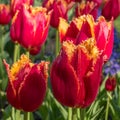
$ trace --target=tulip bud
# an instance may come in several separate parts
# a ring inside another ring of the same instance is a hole
[[[116,81],[115,77],[109,77],[106,81],[105,85],[105,89],[108,91],[114,91],[114,90],[116,86]]]
[[[48,62],[42,61],[42,62],[37,64],[33,64],[27,57],[28,56],[22,55],[21,58],[17,62],[12,65],[11,70],[9,67],[9,63],[8,65],[4,59],[4,65],[5,65],[9,80],[9,82],[7,88],[7,97],[8,101],[11,105],[17,109],[23,110],[29,112],[36,110],[42,103],[45,96],[47,84],[48,72]]]
[[[4,25],[9,23],[11,19],[10,9],[9,5],[1,4],[0,5],[0,24]]]
[[[106,19],[111,20],[111,18],[114,18],[115,19],[119,16],[120,12],[120,0],[108,0],[105,4],[102,10],[102,14]]]

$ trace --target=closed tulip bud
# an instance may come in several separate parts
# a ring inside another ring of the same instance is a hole
[[[64,0],[44,0],[43,5],[45,7],[49,10],[47,11],[52,10],[53,10],[51,19],[50,24],[52,27],[57,28],[58,28],[59,22],[59,18],[61,17],[65,19],[68,19],[67,14],[68,10],[70,9],[73,4],[71,2]]]
[[[14,17],[13,18],[10,30],[10,35],[12,39],[14,42],[18,42],[20,44],[25,48],[29,50],[32,55],[38,54],[42,45],[45,43],[47,35],[48,35],[49,26],[50,22],[51,12],[47,13],[47,12],[46,8],[40,7],[32,8],[34,7],[30,6],[24,4],[21,9],[22,10],[17,11]]]
[[[100,51],[103,55],[104,61],[107,61],[110,57],[112,53],[113,43],[114,39],[113,24],[113,20],[112,20],[109,22],[107,22],[103,16],[101,16],[99,17],[97,22],[95,21],[91,15],[84,15],[82,16],[81,16],[72,20],[70,24],[67,23],[66,20],[61,18],[60,20],[59,29],[60,40],[61,42],[66,41],[73,41],[74,44],[78,44],[85,40],[89,38],[94,38],[96,40],[96,44]]]
[[[52,90],[55,97],[60,103],[66,106],[73,107],[86,107],[90,105],[95,99],[97,95],[100,83],[101,75],[101,73],[103,62],[98,49],[96,45],[95,47],[95,40],[91,38],[86,40],[80,44],[76,45],[72,43],[74,42],[69,41],[65,41],[62,43],[62,47],[60,53],[53,63],[52,65],[51,72],[51,76],[50,74],[51,80]]]
[[[10,9],[9,5],[1,4],[0,5],[0,24],[5,25],[9,23],[11,19],[11,16]]]
[[[114,91],[114,90],[116,86],[116,81],[115,77],[109,77],[106,81],[105,85],[105,89],[108,91]]]
[[[11,13],[13,17],[18,9],[19,10],[20,10],[22,6],[22,4],[33,5],[34,0],[11,0],[10,4],[11,8]]]
[[[7,97],[8,101],[11,105],[17,109],[23,110],[29,112],[36,110],[42,103],[45,96],[47,84],[48,73],[48,62],[42,61],[42,62],[37,64],[33,64],[27,57],[28,56],[22,55],[20,59],[12,65],[11,70],[9,67],[9,63],[8,65],[4,59],[4,65],[5,65],[9,80],[9,82],[7,88]]]
[[[102,14],[107,20],[111,20],[111,18],[114,18],[115,19],[119,16],[120,12],[120,0],[108,0],[105,4],[102,10]]]

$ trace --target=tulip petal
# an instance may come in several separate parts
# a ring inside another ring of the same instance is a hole
[[[73,107],[76,106],[76,98],[78,95],[79,90],[78,92],[79,88],[80,90],[79,86],[79,81],[72,66],[69,64],[63,59],[59,56],[54,62],[52,66],[51,73],[51,81],[53,93],[55,97],[58,101],[64,105]]]
[[[95,64],[93,72],[88,76],[86,76],[84,77],[85,89],[86,93],[85,96],[84,105],[83,103],[82,107],[86,107],[90,105],[95,99],[97,95],[100,83],[101,74],[102,70],[103,61],[102,56],[101,58],[97,60],[96,64]]]
[[[32,67],[31,70],[23,83],[21,83],[21,86],[18,92],[19,96],[18,95],[21,107],[24,111],[32,111],[36,110],[39,106],[40,105],[41,105],[46,92],[46,81],[43,75],[42,73],[41,75],[41,71],[38,69],[37,65],[36,65]]]

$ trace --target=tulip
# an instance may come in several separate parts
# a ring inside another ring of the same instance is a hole
[[[84,15],[82,16],[81,16],[72,20],[70,24],[68,24],[65,20],[61,18],[60,20],[59,29],[60,40],[61,42],[65,41],[69,41],[69,40],[73,41],[74,44],[78,44],[87,39],[87,38],[91,38],[91,37],[95,39],[96,40],[96,44],[100,51],[103,55],[104,61],[107,61],[110,57],[112,53],[113,43],[114,38],[113,31],[113,21],[111,20],[110,22],[106,22],[105,18],[102,16],[99,17],[97,22],[96,23],[91,15]]]
[[[68,19],[67,14],[68,10],[72,7],[73,3],[74,2],[63,0],[44,0],[43,2],[43,6],[47,8],[49,10],[47,11],[52,10],[53,10],[51,19],[50,24],[52,27],[57,28],[58,28],[59,22],[59,18],[61,17],[67,20]]]
[[[35,111],[42,103],[45,96],[47,83],[48,73],[48,62],[42,61],[41,63],[35,64],[32,63],[27,56],[23,55],[22,55],[20,59],[15,63],[12,66],[10,70],[9,65],[9,63],[8,65],[4,59],[4,65],[5,65],[9,80],[9,82],[7,88],[7,97],[8,101],[11,105],[17,109],[23,110],[27,112]]]
[[[65,41],[62,43],[62,47],[60,53],[54,61],[52,65],[50,77],[51,79],[52,90],[55,97],[61,104],[66,106],[73,107],[86,107],[90,105],[95,99],[97,95],[100,83],[102,66],[103,62],[102,58],[98,49],[96,45],[95,44],[95,39],[91,38],[88,39],[77,45],[76,45],[71,41]]]
[[[81,2],[83,0],[72,0],[76,2]]]
[[[114,90],[116,86],[116,81],[115,77],[110,77],[106,80],[105,85],[105,89],[108,91],[114,91]]]
[[[34,0],[11,0],[10,4],[11,8],[11,13],[13,17],[18,9],[19,10],[20,10],[22,6],[22,4],[33,5]]]
[[[1,4],[0,5],[0,24],[5,25],[9,23],[11,19],[10,9],[9,5]]]
[[[50,21],[51,12],[47,13],[47,12],[46,8],[39,7],[33,8],[32,6],[28,6],[24,4],[21,9],[21,10],[16,12],[15,16],[13,18],[10,30],[10,35],[13,41],[16,42],[20,43],[22,46],[30,51],[30,53],[34,55],[39,53],[41,47],[45,42],[46,38],[48,34],[49,27]]]
[[[105,4],[102,10],[102,14],[105,18],[109,20],[113,17],[115,19],[119,16],[120,12],[120,0],[108,0]]]
[[[90,2],[92,1],[98,4],[96,5],[99,6],[100,6],[103,0],[86,0]]]
[[[84,1],[80,3],[79,6],[76,7],[75,12],[76,15],[75,16],[77,17],[85,14],[86,16],[88,14],[93,15],[94,19],[98,18],[97,17],[98,9],[97,4],[93,2],[89,2],[89,0],[86,4]]]

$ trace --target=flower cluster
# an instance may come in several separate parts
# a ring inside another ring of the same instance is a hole
[[[113,15],[114,11],[107,11],[112,3],[111,0],[108,0],[104,5],[102,12],[103,16],[98,16],[98,12],[103,0],[88,0],[84,1],[82,0],[44,0],[41,6],[33,7],[34,0],[11,0],[10,6],[4,5],[0,5],[0,24],[4,25],[10,23],[10,37],[14,45],[18,44],[22,47],[28,52],[32,55],[36,55],[40,53],[41,48],[45,43],[48,36],[50,25],[55,28],[59,35],[58,34],[59,41],[57,41],[59,44],[59,52],[56,56],[54,60],[51,64],[50,73],[50,82],[52,91],[55,98],[63,105],[70,107],[79,107],[84,108],[90,106],[94,100],[95,100],[99,90],[103,65],[111,58],[112,61],[111,55],[113,50],[114,34],[114,28],[113,24],[114,20],[120,13],[120,9]],[[49,62],[43,61],[39,63],[33,63],[26,55],[22,54],[19,60],[13,62],[11,69],[5,59],[3,62],[6,69],[9,81],[7,86],[6,93],[8,101],[12,106],[18,109],[29,112],[34,111],[41,105],[44,99],[46,92],[49,67],[48,68]],[[112,80],[110,78],[106,84],[106,90],[114,90],[116,83],[111,84]],[[73,15],[72,18],[69,18],[69,10],[72,10]],[[120,0],[115,0],[114,5],[119,5]],[[120,62],[119,60],[117,65],[117,63],[114,64],[118,70]],[[114,58],[115,60],[116,53],[113,53]],[[105,20],[106,17],[109,21]],[[120,7],[118,6],[115,10]]]

